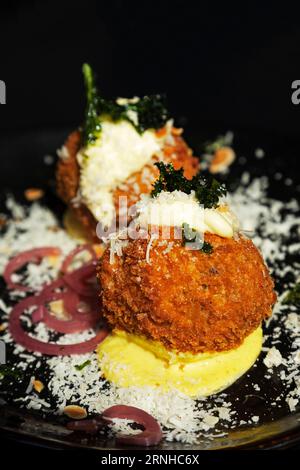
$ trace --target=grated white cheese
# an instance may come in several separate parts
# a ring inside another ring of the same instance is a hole
[[[150,256],[150,252],[152,247],[153,242],[158,238],[158,235],[156,234],[151,234],[149,241],[147,245],[146,254],[146,262],[149,264],[151,264]]]
[[[279,350],[274,347],[272,347],[268,352],[263,362],[268,368],[277,367],[282,364],[282,356]]]
[[[131,123],[123,120],[116,123],[109,121],[105,121],[101,123],[102,128],[100,137],[95,144],[83,149],[78,153],[77,158],[80,168],[80,187],[84,202],[93,214],[97,221],[101,221],[104,226],[110,226],[113,221],[114,210],[113,192],[115,188],[132,174],[142,169],[142,167],[148,163],[154,154],[158,153],[161,149],[161,140],[156,137],[155,132],[151,130],[147,130],[142,134],[138,133]]]

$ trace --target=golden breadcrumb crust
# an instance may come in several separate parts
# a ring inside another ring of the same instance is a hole
[[[122,257],[114,256],[114,264],[110,263],[109,247],[99,263],[98,276],[100,283],[103,312],[112,328],[118,328],[162,342],[166,348],[186,352],[198,353],[202,352],[225,351],[239,346],[246,337],[259,326],[262,320],[270,316],[276,299],[273,282],[260,253],[250,240],[242,236],[237,239],[223,238],[216,235],[207,233],[204,239],[213,246],[212,254],[186,249],[180,240],[175,240],[169,249],[158,240],[153,242],[150,254],[150,265],[146,260],[147,240],[132,240],[122,250]]]

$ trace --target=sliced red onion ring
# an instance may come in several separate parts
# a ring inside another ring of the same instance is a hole
[[[93,320],[91,319],[100,320],[100,310],[99,303],[96,301],[99,299],[87,298],[81,299],[75,292],[72,296],[66,295],[64,302],[65,308],[67,312],[71,314],[74,319],[81,320]],[[87,310],[83,308],[84,304],[87,308]]]
[[[84,432],[88,434],[95,434],[97,433],[99,429],[103,428],[107,423],[102,419],[101,415],[91,419],[79,420],[69,422],[66,426],[68,430],[75,431],[80,431]]]
[[[93,261],[86,264],[82,267],[73,271],[73,272],[65,274],[63,278],[65,283],[78,294],[83,296],[90,297],[94,297],[97,293],[96,285],[88,284],[88,280],[92,278],[96,278],[96,263]]]
[[[109,408],[102,413],[102,418],[104,419],[111,420],[115,418],[131,420],[144,427],[144,431],[136,435],[129,435],[119,436],[116,440],[117,444],[143,446],[150,446],[158,444],[162,438],[162,432],[159,423],[148,413],[138,408],[130,406],[121,405],[117,405]]]
[[[12,274],[29,262],[33,262],[37,263],[43,258],[47,256],[57,256],[61,255],[61,250],[56,247],[43,247],[25,251],[15,256],[10,260],[6,266],[3,276],[6,282],[9,289],[13,289],[25,292],[33,290],[29,286],[25,286],[21,284],[14,283],[11,278]]]
[[[95,309],[91,311],[86,315],[81,317],[77,310],[77,306],[79,302],[79,299],[76,293],[70,290],[63,292],[56,292],[51,289],[44,289],[41,293],[39,297],[43,303],[43,304],[61,300],[63,303],[64,310],[70,315],[70,319],[60,319],[51,314],[48,308],[44,306],[43,315],[43,322],[49,327],[60,333],[66,334],[80,332],[95,327],[99,318],[99,312]]]
[[[77,354],[84,354],[95,350],[98,344],[102,342],[108,334],[108,331],[105,327],[98,331],[96,335],[91,339],[81,343],[67,345],[63,345],[51,343],[45,343],[31,337],[23,328],[21,324],[20,318],[25,310],[33,306],[39,307],[43,301],[39,296],[31,296],[18,303],[13,309],[10,315],[9,328],[11,334],[15,342],[27,349],[28,351],[39,352],[46,355],[55,356],[63,356]]]
[[[58,293],[62,292],[66,292],[67,288],[67,286],[64,280],[64,276],[57,279],[44,286],[43,290],[39,294],[44,297],[48,297],[49,295]]]
[[[37,309],[33,311],[31,315],[31,319],[33,323],[38,323],[42,321],[44,321],[45,316],[46,308],[44,305],[40,305],[36,308]]]
[[[74,318],[71,312],[66,309],[69,314],[71,315],[71,319],[63,320],[64,319],[59,319],[52,315],[47,307],[45,310],[43,321],[49,328],[51,328],[60,333],[64,333],[64,334],[80,332],[95,327],[97,322],[97,317],[91,317],[88,319],[82,319]],[[73,294],[69,293],[67,294],[61,294],[61,297],[55,300],[62,300],[65,307],[65,300]]]
[[[78,246],[68,254],[64,260],[61,269],[61,273],[65,274],[69,272],[69,268],[71,265],[75,257],[80,253],[86,251],[90,253],[92,262],[97,260],[97,258],[96,253],[92,245],[87,244],[83,244]]]
[[[90,323],[90,327],[95,325],[96,321],[100,319],[99,310],[99,305],[97,301],[98,299],[97,293],[95,293],[96,298],[92,297],[81,297],[64,282],[65,275],[44,287],[39,296],[44,300],[44,303],[56,300],[63,299],[65,310],[69,313],[72,318],[80,321],[84,320]],[[84,310],[84,306],[88,307]]]

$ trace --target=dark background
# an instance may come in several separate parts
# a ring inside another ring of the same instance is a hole
[[[227,2],[163,1],[143,1],[137,2],[117,0],[68,2],[69,1],[18,1],[1,2],[0,31],[0,78],[7,83],[7,104],[0,106],[0,132],[19,129],[58,128],[78,125],[82,119],[84,102],[81,66],[84,61],[90,62],[97,71],[100,90],[107,96],[129,96],[154,92],[166,92],[170,109],[181,123],[188,121],[188,129],[196,130],[206,127],[260,130],[297,138],[300,121],[300,106],[291,104],[291,82],[300,78],[300,16],[294,5],[286,2],[240,2],[240,8]]]

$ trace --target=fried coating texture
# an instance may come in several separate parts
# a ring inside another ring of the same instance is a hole
[[[150,265],[146,260],[147,240],[131,240],[122,250],[122,257],[114,256],[114,263],[110,263],[109,247],[100,262],[97,275],[100,282],[103,313],[111,326],[161,342],[168,349],[194,353],[225,351],[239,346],[247,336],[259,326],[262,320],[270,316],[276,299],[273,282],[260,253],[250,240],[241,235],[237,240],[206,233],[205,240],[213,245],[213,251],[210,255],[201,251],[189,250],[183,246],[181,240],[172,241],[171,249],[158,240],[154,241],[150,253]]]
[[[76,157],[81,145],[81,137],[79,131],[75,131],[69,135],[65,143],[67,154],[64,158],[59,159],[56,170],[56,183],[57,193],[62,200],[66,203],[86,230],[87,237],[94,241],[98,240],[96,233],[96,228],[97,222],[87,206],[80,202],[76,197],[78,193],[80,176],[80,169]],[[119,197],[123,196],[127,196],[128,200],[128,208],[138,201],[142,193],[150,193],[152,189],[152,185],[160,172],[153,164],[160,159],[154,155],[149,163],[143,167],[141,171],[134,173],[115,190],[113,194],[117,217],[119,217]],[[173,129],[173,145],[165,144],[163,151],[163,161],[166,163],[172,163],[175,169],[184,168],[184,173],[187,178],[191,178],[196,174],[199,167],[199,162],[198,158],[194,157],[191,150],[179,134],[178,129]]]

